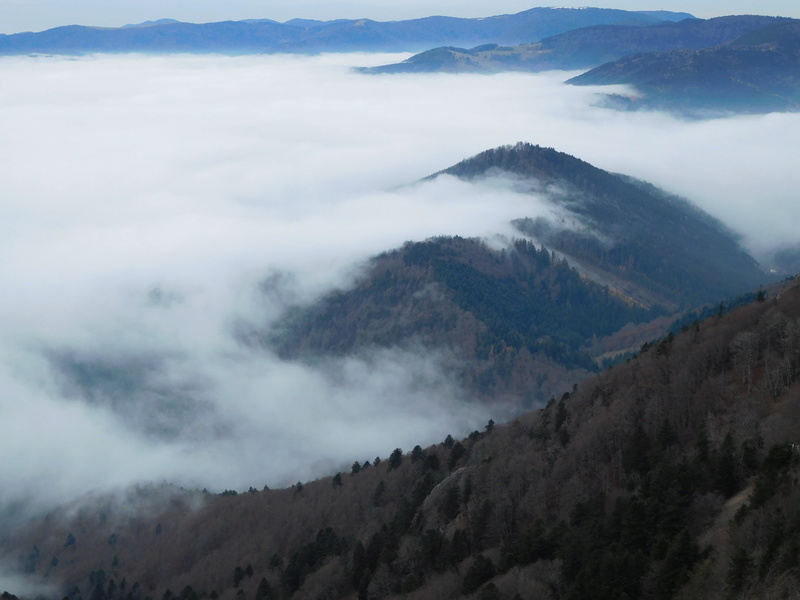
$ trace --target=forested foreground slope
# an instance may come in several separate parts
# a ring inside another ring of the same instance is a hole
[[[543,408],[501,426],[490,422],[467,438],[405,452],[397,448],[382,459],[359,460],[337,476],[283,489],[213,495],[161,487],[139,489],[125,497],[90,498],[80,505],[2,533],[2,555],[35,581],[50,583],[52,596],[87,600],[329,598],[580,598],[621,599],[796,597],[800,591],[800,456],[800,286],[794,284],[782,294],[685,327],[681,333],[645,347],[638,357],[589,379]]]

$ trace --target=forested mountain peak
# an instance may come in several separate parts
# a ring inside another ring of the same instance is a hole
[[[620,353],[629,352],[670,325],[668,319],[646,326],[664,315],[703,304],[712,304],[753,289],[769,280],[724,227],[690,203],[637,180],[613,174],[553,149],[521,143],[489,150],[430,177],[452,175],[480,182],[483,177],[512,177],[519,191],[536,196],[534,215],[541,215],[541,200],[554,207],[554,218],[521,215],[515,222],[520,237],[494,246],[480,240],[448,235],[406,245],[370,259],[350,287],[332,292],[308,305],[293,306],[274,324],[241,332],[246,343],[268,346],[284,359],[317,362],[327,357],[366,356],[378,349],[394,348],[435,350],[445,356],[445,369],[459,383],[467,398],[517,411],[543,403]]]
[[[564,228],[542,219],[521,219],[516,222],[520,230],[590,269],[600,281],[605,273],[632,282],[658,298],[654,303],[673,307],[700,304],[733,295],[762,284],[766,277],[755,262],[738,244],[734,235],[713,218],[689,202],[634,179],[605,171],[568,154],[526,142],[485,151],[432,176],[445,174],[473,180],[492,175],[503,174],[547,184],[557,184],[557,193],[545,194],[551,202],[572,215],[583,225],[582,229]]]
[[[317,360],[321,357],[368,354],[376,348],[412,348],[442,349],[451,359],[449,369],[471,398],[490,404],[510,404],[515,412],[542,402],[598,368],[592,356],[600,351],[590,347],[592,341],[611,335],[628,324],[647,322],[663,311],[639,307],[605,287],[584,278],[573,267],[546,248],[520,238],[505,249],[492,249],[480,240],[445,236],[421,242],[409,242],[399,249],[375,257],[353,288],[330,294],[310,306],[297,306],[260,338],[286,359]]]

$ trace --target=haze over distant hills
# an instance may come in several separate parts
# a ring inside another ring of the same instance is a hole
[[[617,108],[666,108],[694,116],[714,115],[713,111],[769,112],[798,110],[800,94],[800,61],[797,50],[800,29],[777,24],[796,22],[782,17],[731,16],[702,20],[685,13],[604,9],[535,8],[515,14],[473,19],[438,16],[402,21],[292,19],[284,23],[263,19],[196,24],[160,19],[112,29],[72,25],[35,33],[0,35],[0,55],[113,53],[132,52],[157,53],[221,53],[228,54],[348,52],[357,51],[423,51],[401,63],[360,69],[363,73],[456,72],[544,71],[598,68],[569,83],[600,85],[623,83],[636,86],[640,93],[635,97],[614,97],[607,105]]]
[[[536,72],[555,69],[568,70],[593,67],[627,55],[681,49],[698,49],[727,43],[750,31],[788,19],[747,15],[722,17],[705,20],[693,18],[639,26],[623,24],[598,25],[571,30],[532,43],[508,47],[495,44],[470,49],[449,47],[435,48],[414,56],[401,63],[364,69],[368,73],[441,72],[480,72],[489,73],[512,70]]]
[[[688,111],[717,111],[748,112],[795,111],[800,109],[800,21],[792,20],[773,24],[753,30],[726,44],[709,48],[680,50],[628,56],[601,66],[572,79],[568,83],[584,85],[633,84],[640,93],[635,99],[616,98],[620,105],[632,108],[667,108]]]
[[[690,14],[661,11],[629,11],[595,8],[578,9],[558,8],[534,8],[517,14],[473,19],[436,16],[404,21],[380,22],[367,19],[322,21],[298,19],[280,23],[266,19],[200,24],[157,21],[121,28],[101,28],[76,25],[60,27],[37,33],[22,33],[0,36],[0,54],[25,54],[32,53],[77,54],[101,52],[195,52],[240,53],[281,52],[306,53],[352,51],[417,51],[440,45],[473,45],[489,43],[515,44],[528,43],[569,30],[592,25],[609,24],[645,25],[663,21],[690,18]]]
[[[386,74],[417,72],[485,73],[596,68],[568,81],[576,85],[630,84],[638,90],[633,96],[612,96],[606,104],[611,107],[626,109],[667,109],[694,117],[714,116],[727,113],[761,113],[799,110],[800,103],[800,27],[797,20],[746,15],[722,17],[706,20],[691,19],[645,26],[601,25],[572,30],[534,43],[515,46],[485,45],[472,48],[438,47],[416,55],[401,63],[360,69],[363,73]]]

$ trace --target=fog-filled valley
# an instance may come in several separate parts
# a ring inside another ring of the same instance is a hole
[[[524,140],[566,151],[605,169],[639,177],[688,198],[740,234],[744,246],[768,265],[770,252],[796,242],[794,195],[800,176],[791,166],[800,116],[786,113],[688,123],[659,113],[617,113],[593,106],[594,89],[561,86],[571,73],[374,77],[353,73],[349,67],[385,64],[402,56],[344,54],[301,57],[92,56],[76,59],[38,57],[3,58],[0,128],[5,141],[0,169],[2,185],[2,368],[3,504],[34,497],[45,504],[140,480],[163,480],[210,490],[284,484],[332,473],[353,461],[465,433],[511,414],[475,403],[439,368],[448,352],[392,350],[309,365],[278,360],[268,349],[242,345],[235,332],[271,323],[288,306],[349,285],[368,256],[434,235],[483,236],[499,247],[515,235],[508,222],[517,217],[552,217],[552,206],[500,179],[471,183],[447,177],[416,184],[422,178],[489,147]]]

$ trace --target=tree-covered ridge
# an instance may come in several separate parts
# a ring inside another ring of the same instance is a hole
[[[793,20],[768,26],[746,34],[728,44],[697,50],[683,50],[628,56],[601,66],[568,81],[575,85],[604,85],[624,83],[636,86],[643,97],[627,101],[626,107],[635,108],[664,108],[701,116],[714,110],[718,113],[733,112],[760,113],[778,111],[800,111],[800,22]]]
[[[608,335],[629,323],[650,320],[657,312],[630,304],[605,287],[583,278],[574,268],[547,249],[520,238],[505,249],[493,250],[479,240],[456,237],[442,237],[411,244],[374,258],[362,278],[350,290],[334,292],[309,307],[295,307],[273,329],[267,340],[285,358],[308,358],[364,352],[374,347],[412,347],[419,343],[428,348],[445,348],[456,355],[455,372],[468,391],[493,402],[510,394],[515,403],[526,406],[543,401],[597,368],[586,348],[591,339]]]
[[[493,250],[478,241],[444,237],[411,244],[373,259],[350,290],[333,292],[313,305],[295,307],[268,333],[254,334],[288,359],[305,359],[364,352],[373,347],[410,347],[415,344],[452,351],[458,364],[450,367],[467,391],[485,400],[511,399],[516,406],[531,407],[582,379],[595,365],[588,352],[591,344],[628,324],[650,320],[660,312],[713,303],[757,287],[767,277],[722,225],[693,205],[645,183],[601,170],[570,155],[525,143],[488,150],[435,175],[445,173],[469,179],[498,174],[536,181],[535,190],[543,190],[558,211],[579,225],[568,228],[543,219],[520,219],[515,222],[520,231],[538,240],[539,247],[521,239],[505,250]],[[596,357],[615,349],[597,347]]]
[[[735,238],[712,218],[687,202],[671,196],[647,184],[605,171],[568,154],[526,143],[486,150],[432,176],[447,174],[466,179],[475,179],[489,175],[506,173],[558,186],[560,192],[548,195],[551,202],[576,217],[583,227],[570,229],[543,219],[521,219],[516,223],[522,231],[587,267],[599,270],[598,277],[605,273],[640,286],[645,291],[659,299],[658,304],[686,307],[719,300],[758,286],[767,278],[754,260],[742,250]]]
[[[654,313],[635,306],[631,306],[612,295],[608,289],[584,280],[573,267],[543,246],[538,248],[530,241],[521,239],[515,241],[510,252],[501,251],[496,257],[497,265],[501,267],[496,274],[483,272],[436,240],[410,246],[404,257],[404,263],[432,269],[434,278],[452,291],[455,303],[462,309],[471,313],[488,326],[493,339],[487,340],[492,347],[501,344],[517,348],[525,347],[533,353],[540,352],[564,364],[590,369],[594,367],[589,357],[579,351],[594,336],[608,335],[630,322],[640,322],[653,317]]]
[[[114,499],[92,501],[62,517],[55,513],[1,537],[2,554],[15,557],[20,569],[55,586],[58,595],[77,600],[228,600],[281,598],[549,598],[734,599],[758,597],[794,598],[800,591],[800,291],[797,285],[775,298],[761,298],[721,316],[715,316],[645,348],[639,357],[594,377],[540,409],[503,426],[490,422],[463,440],[448,438],[430,447],[391,451],[385,459],[357,460],[336,476],[279,490],[228,491],[218,495],[174,491],[157,501],[158,491],[142,489],[123,506]]]

